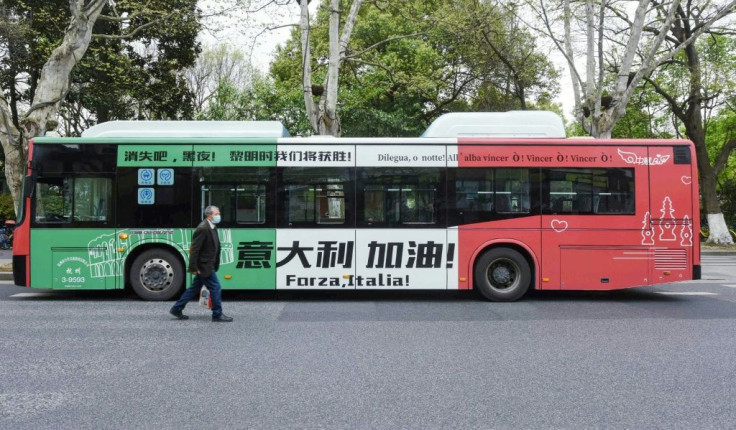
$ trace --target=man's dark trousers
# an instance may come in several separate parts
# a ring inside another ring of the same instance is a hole
[[[171,310],[177,312],[181,312],[190,300],[198,295],[203,285],[209,290],[212,302],[212,314],[213,318],[219,317],[222,313],[221,286],[215,271],[213,270],[208,278],[203,278],[198,275],[195,276],[191,286],[184,292],[180,298],[174,305]]]

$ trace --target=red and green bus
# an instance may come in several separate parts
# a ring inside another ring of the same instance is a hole
[[[31,142],[21,208],[14,239],[13,268],[16,285],[57,290],[94,290],[130,288],[144,300],[166,300],[176,297],[189,281],[186,266],[192,229],[202,219],[204,207],[217,204],[223,217],[218,230],[223,247],[219,275],[224,289],[303,290],[477,290],[489,300],[509,301],[521,298],[528,290],[609,290],[696,279],[700,272],[698,187],[694,148],[687,140],[582,139],[566,138],[561,118],[549,112],[511,112],[503,113],[452,113],[438,118],[420,138],[375,138],[291,137],[279,122],[109,122],[91,128],[78,138],[38,137]]]

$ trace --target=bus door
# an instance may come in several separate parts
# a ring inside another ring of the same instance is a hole
[[[448,289],[448,273],[452,273],[451,288],[457,289],[457,229],[447,230],[445,217],[446,211],[445,146],[419,148],[394,146],[390,147],[358,147],[358,161],[366,166],[357,170],[357,186],[356,275],[353,282],[356,289]],[[383,153],[415,160],[411,166],[396,166],[397,163],[381,161],[387,158]],[[430,160],[419,159],[416,154],[421,154]]]
[[[543,247],[540,277],[542,289],[596,289],[605,290],[638,285],[646,285],[648,281],[648,259],[646,246],[641,245],[641,232],[642,218],[648,207],[648,186],[646,166],[626,165],[620,158],[612,160],[615,149],[604,148],[605,153],[599,149],[584,156],[590,167],[565,167],[542,169],[542,233]],[[601,163],[601,154],[605,154],[606,162]],[[646,155],[646,147],[637,149]]]
[[[690,147],[686,145],[679,146],[653,146],[649,148],[648,163],[650,182],[650,219],[643,234],[644,244],[653,248],[652,272],[653,283],[691,279],[693,245],[697,245],[697,230],[693,227],[694,210],[692,186],[694,177]]]
[[[194,145],[194,192],[192,210],[192,217],[197,222],[201,221],[206,208],[211,205],[217,206],[221,214],[221,221],[217,228],[221,245],[220,266],[218,274],[223,289],[276,289],[276,253],[275,158],[276,146],[268,144],[238,145]]]
[[[115,233],[113,222],[112,175],[69,174],[60,176],[40,176],[36,182],[36,197],[32,214],[34,227],[31,232],[31,246],[34,251],[31,261],[34,284],[55,289],[115,289],[117,284]],[[50,267],[42,267],[50,262]]]

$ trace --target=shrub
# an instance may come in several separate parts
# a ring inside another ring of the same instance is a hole
[[[0,193],[0,222],[7,220],[15,220],[16,216],[12,197],[10,193]]]

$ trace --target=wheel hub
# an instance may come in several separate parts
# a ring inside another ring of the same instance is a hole
[[[512,279],[512,273],[507,267],[501,266],[493,269],[492,275],[493,279],[496,283],[505,285],[511,283]]]
[[[168,286],[173,278],[173,270],[170,264],[164,260],[150,260],[142,266],[140,276],[141,282],[146,289],[153,291],[158,291],[162,290]]]

